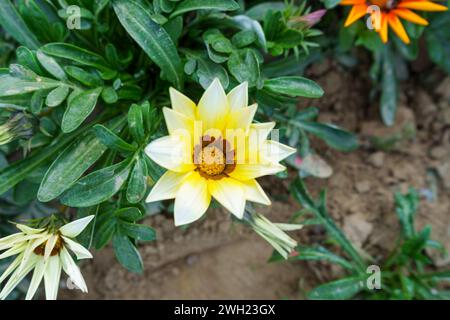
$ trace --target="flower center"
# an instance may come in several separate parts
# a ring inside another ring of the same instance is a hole
[[[231,150],[231,146],[227,141],[220,137],[216,139],[214,137],[204,136],[201,139],[201,143],[195,146],[193,155],[194,163],[197,167],[196,169],[202,177],[209,179],[218,180],[225,177],[235,169],[235,157],[234,150]]]
[[[62,248],[63,248],[64,242],[63,240],[59,235],[58,238],[53,249],[52,250],[50,255],[53,256],[58,255]],[[47,242],[47,241],[35,248],[33,252],[37,255],[45,256],[45,249]]]
[[[202,149],[200,156],[200,163],[198,167],[201,171],[207,174],[212,176],[220,174],[224,171],[225,167],[225,157],[223,152],[217,146],[211,145]]]

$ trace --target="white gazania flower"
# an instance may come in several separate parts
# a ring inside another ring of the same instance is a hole
[[[190,223],[200,218],[206,211],[210,204],[211,196],[238,218],[242,220],[247,200],[270,206],[270,201],[256,180],[259,177],[278,173],[286,169],[278,162],[295,153],[295,149],[272,140],[267,140],[269,134],[275,126],[275,122],[261,123],[251,123],[258,108],[256,104],[248,106],[248,83],[242,83],[226,95],[219,80],[215,79],[206,90],[197,105],[186,96],[171,87],[170,92],[172,108],[165,107],[163,111],[169,135],[153,141],[144,149],[150,158],[168,171],[156,182],[146,201],[150,202],[175,198],[174,214],[176,226]]]
[[[30,284],[26,297],[27,300],[32,299],[35,294],[42,279],[44,279],[45,291],[47,300],[56,300],[60,281],[62,269],[69,276],[71,280],[81,291],[86,292],[88,291],[87,287],[79,268],[69,252],[69,250],[73,252],[78,259],[85,259],[92,258],[91,253],[78,243],[72,240],[83,231],[95,216],[91,215],[64,225],[59,228],[46,228],[36,229],[20,224],[15,225],[21,232],[0,239],[0,251],[4,251],[0,256],[1,259],[17,255],[15,259],[0,277],[0,286],[9,276],[9,279],[0,292],[0,299],[4,300],[12,291],[27,275],[30,271],[34,269],[33,275]]]

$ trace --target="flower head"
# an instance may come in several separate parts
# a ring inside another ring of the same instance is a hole
[[[396,34],[404,43],[409,44],[410,40],[404,28],[400,18],[421,25],[428,25],[428,21],[411,10],[432,11],[445,11],[448,9],[446,6],[426,0],[342,0],[340,4],[352,6],[350,13],[345,23],[345,27],[349,26],[359,19],[367,14],[371,14],[371,21],[374,28],[379,34],[384,44],[388,41],[388,26],[391,27]]]
[[[251,123],[258,108],[256,104],[248,106],[248,92],[247,83],[242,83],[226,95],[219,80],[215,79],[204,93],[197,105],[186,96],[172,88],[170,90],[172,108],[164,108],[163,111],[169,135],[153,141],[146,148],[147,155],[158,164],[168,170],[157,182],[146,199],[149,202],[175,198],[174,214],[176,226],[193,222],[201,217],[206,211],[213,197],[239,219],[243,218],[246,200],[270,206],[270,201],[256,180],[259,177],[284,171],[285,167],[279,164],[281,160],[296,152],[295,149],[271,140],[266,139],[276,124],[272,122],[264,123]]]
[[[322,18],[326,13],[327,9],[320,9],[305,15],[291,19],[296,22],[301,22],[305,24],[306,26],[310,28],[320,22]]]
[[[9,279],[0,292],[0,299],[4,300],[12,291],[27,275],[30,271],[34,269],[33,275],[31,281],[26,297],[27,300],[32,299],[35,294],[42,279],[44,279],[45,290],[47,299],[52,300],[56,299],[62,270],[67,274],[75,285],[83,292],[87,292],[87,287],[79,268],[68,251],[72,251],[76,255],[77,259],[83,259],[92,258],[91,253],[73,239],[83,231],[93,218],[95,216],[89,216],[61,226],[55,226],[55,224],[51,224],[41,228],[34,228],[21,224],[16,224],[16,226],[21,232],[0,239],[0,251],[5,251],[0,255],[0,259],[4,259],[11,256],[17,256],[11,264],[0,277],[0,286],[9,276]]]
[[[4,145],[14,140],[22,138],[27,138],[31,136],[33,127],[30,121],[27,116],[22,113],[17,113],[8,119],[2,120],[5,123],[0,124],[0,145]]]

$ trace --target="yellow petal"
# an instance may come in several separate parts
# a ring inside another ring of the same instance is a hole
[[[445,11],[449,9],[446,6],[431,2],[432,1],[421,1],[417,0],[419,1],[405,1],[401,2],[396,6],[399,8],[404,8],[416,10],[429,11]]]
[[[231,109],[232,110],[247,107],[248,105],[248,84],[247,82],[243,82],[243,83],[237,86],[230,91],[227,96],[228,102]]]
[[[196,106],[194,102],[189,98],[175,89],[171,87],[169,90],[170,98],[173,111],[174,110],[184,115],[189,118],[194,119],[195,119],[196,115]]]
[[[260,148],[260,158],[264,161],[268,161],[273,163],[277,163],[282,160],[288,157],[296,152],[296,149],[291,147],[272,140],[267,140],[263,142]]]
[[[146,202],[151,202],[158,201],[175,198],[177,192],[183,181],[193,172],[181,173],[170,171],[166,171],[157,182],[153,187],[151,191],[146,200]]]
[[[219,180],[208,180],[208,187],[209,191],[214,198],[235,216],[241,220],[244,214],[245,206],[246,199],[244,189],[241,183],[231,178],[223,178]]]
[[[253,120],[255,114],[257,110],[257,104],[250,105],[252,106],[232,110],[229,114],[227,122],[226,129],[242,129],[246,134]]]
[[[197,172],[193,172],[183,183],[179,189],[176,195],[174,209],[174,214],[175,226],[178,226],[194,222],[203,216],[209,206],[211,200],[211,196],[208,190],[208,185],[206,179],[202,178]]]
[[[259,163],[259,151],[260,147],[266,140],[272,130],[275,126],[275,122],[269,122],[265,123],[254,123],[250,125],[250,129],[248,135],[247,148],[246,153],[247,151],[247,157],[248,163],[252,164]]]
[[[206,90],[199,102],[197,110],[197,118],[203,122],[203,130],[205,131],[212,128],[222,130],[224,127],[226,117],[229,111],[228,101],[223,88],[218,78],[215,78],[208,88]]]
[[[343,0],[338,4],[343,5],[351,5],[364,4],[366,0]]]
[[[382,14],[381,21],[381,26],[380,30],[377,30],[383,43],[387,43],[388,39],[388,25],[387,16],[386,14]]]
[[[409,44],[410,40],[400,20],[395,14],[391,13],[390,13],[387,18],[389,25],[397,35],[404,43]]]
[[[229,175],[234,178],[238,180],[243,181],[254,179],[263,176],[268,175],[272,175],[283,171],[287,168],[279,164],[237,164],[235,169]]]
[[[168,135],[152,141],[145,149],[146,154],[159,165],[169,170],[180,172],[185,172],[193,170],[194,166],[192,162],[192,148],[190,138],[182,135]]]
[[[366,15],[367,11],[367,5],[365,4],[358,4],[353,6],[348,16],[344,26],[347,27],[349,26],[365,15]]]
[[[253,180],[243,181],[241,182],[244,188],[245,195],[246,199],[253,202],[260,203],[266,205],[271,205],[271,201],[270,200],[262,188],[259,184],[255,179],[251,179]]]
[[[194,120],[178,112],[164,106],[163,112],[167,128],[168,128],[169,134],[179,134],[192,135],[194,128]]]
[[[428,21],[423,18],[417,14],[412,11],[408,9],[396,9],[392,11],[398,16],[404,19],[413,23],[426,26],[427,24],[428,26]]]

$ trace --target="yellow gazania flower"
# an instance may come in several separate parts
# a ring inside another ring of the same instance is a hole
[[[404,43],[409,44],[410,40],[401,22],[400,18],[421,25],[428,25],[428,21],[423,18],[411,10],[434,11],[446,11],[448,7],[426,0],[342,0],[340,4],[353,6],[345,23],[345,28],[370,12],[375,29],[379,34],[384,44],[388,41],[388,26],[390,26],[397,35]],[[369,7],[374,5],[377,6],[381,9],[379,17],[376,16],[376,12],[369,9]],[[380,21],[377,23],[376,19]]]
[[[248,83],[242,83],[226,95],[219,80],[215,79],[206,90],[197,105],[187,97],[173,88],[169,89],[172,108],[165,107],[163,111],[169,135],[153,141],[145,149],[147,155],[158,164],[168,170],[155,184],[146,201],[150,202],[175,198],[174,215],[176,226],[187,224],[199,219],[206,211],[213,197],[239,219],[243,218],[246,200],[270,206],[270,201],[255,179],[259,177],[277,173],[286,169],[278,162],[294,153],[295,149],[266,138],[275,126],[275,122],[251,124],[257,108],[256,103],[248,107]]]

